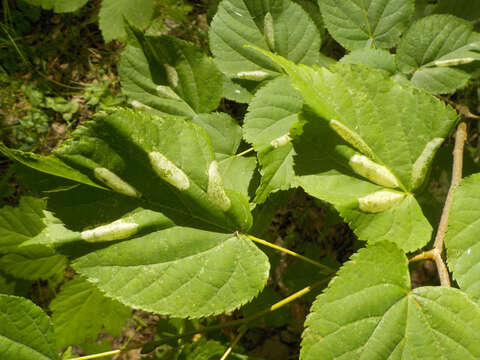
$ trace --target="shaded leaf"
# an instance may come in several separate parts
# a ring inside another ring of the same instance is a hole
[[[59,358],[56,347],[55,340],[54,331],[49,318],[41,309],[30,301],[26,299],[18,297],[5,295],[0,295],[0,355],[2,359],[31,360],[51,360]]]
[[[80,344],[88,340],[92,340],[96,339],[103,326],[110,335],[117,336],[121,331],[131,313],[131,309],[114,300],[105,297],[96,287],[80,277],[78,277],[63,284],[61,289],[50,305],[58,347],[63,348],[69,345],[75,345]]]
[[[222,75],[211,59],[193,45],[182,40],[168,36],[147,36],[134,27],[130,25],[127,46],[123,53],[119,66],[119,72],[123,90],[134,107],[152,109],[162,113],[187,117],[192,117],[199,113],[207,113],[214,110],[218,107],[223,91]]]

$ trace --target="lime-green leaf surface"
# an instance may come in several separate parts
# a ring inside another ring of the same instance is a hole
[[[244,137],[258,152],[258,157],[261,168],[262,178],[256,193],[255,202],[263,203],[271,192],[279,190],[286,190],[294,185],[293,156],[294,152],[290,140],[289,134],[291,126],[298,121],[298,115],[301,110],[303,103],[301,94],[291,86],[288,77],[279,77],[269,83],[257,92],[252,102],[250,103],[243,127]]]
[[[128,19],[128,21],[140,28],[145,28],[149,23],[154,11],[154,0],[102,0],[99,15],[99,26],[102,32],[105,43],[115,39],[120,39],[126,37],[124,26],[124,19]]]
[[[395,56],[386,50],[366,48],[362,49],[355,50],[348,54],[343,57],[339,62],[342,63],[351,63],[364,64],[377,69],[384,70],[388,72],[392,75],[398,72],[396,63]]]
[[[76,271],[85,276],[110,297],[114,298],[127,305],[144,310],[180,317],[199,317],[231,311],[255,297],[264,286],[267,280],[269,272],[268,258],[251,242],[247,239],[230,234],[212,233],[189,228],[175,227],[158,232],[154,232],[142,237],[112,245],[104,249],[96,251],[76,260],[73,265]]]
[[[223,186],[218,166],[207,132],[201,127],[178,118],[152,116],[148,114],[126,110],[120,110],[112,114],[101,118],[76,130],[72,139],[64,144],[54,155],[92,179],[116,192],[137,201],[138,206],[161,212],[178,224],[229,232],[248,229],[251,224],[251,215],[246,197],[232,189],[228,189]],[[57,176],[64,176],[61,171]]]
[[[411,290],[408,268],[408,261],[404,253],[391,243],[385,242],[369,246],[353,256],[351,260],[342,267],[325,292],[317,298],[307,319],[302,345],[301,360],[356,359],[374,360],[395,359],[443,359],[447,360],[468,359],[478,359],[480,355],[480,307],[464,293],[457,289],[442,287],[422,287]]]
[[[455,191],[454,196],[454,200],[449,219],[449,227],[445,239],[449,269],[453,272],[453,277],[458,283],[461,289],[480,302],[480,242],[478,236],[480,229],[480,174],[474,174],[462,180],[460,184]]]
[[[80,277],[78,277],[63,284],[61,289],[50,305],[52,313],[52,320],[54,324],[57,343],[57,347],[62,348],[68,346],[80,344],[86,341],[96,339],[103,326],[110,335],[116,336],[120,333],[131,313],[130,309],[116,301],[106,297],[93,285]]]
[[[218,10],[211,24],[209,35],[211,50],[220,69],[231,78],[251,78],[255,80],[261,80],[265,77],[278,75],[280,69],[273,62],[244,45],[254,45],[263,49],[274,51],[296,63],[313,64],[317,62],[320,45],[320,37],[317,27],[301,6],[289,0],[270,1],[266,0],[223,0],[219,5]]]
[[[407,26],[414,12],[414,0],[380,0],[376,1],[346,0],[321,0],[319,3],[325,24],[328,30],[336,40],[346,48],[350,50],[368,47],[383,48],[390,48],[394,46],[398,40],[402,32]]]
[[[7,360],[11,359],[20,360],[50,360],[59,359],[55,342],[54,331],[49,318],[41,309],[30,301],[26,299],[14,296],[0,295],[0,358]]]
[[[397,59],[400,70],[404,72],[413,74],[412,82],[417,86],[435,93],[443,93],[452,92],[465,84],[469,77],[468,73],[455,67],[462,64],[480,60],[480,35],[474,32],[471,23],[451,15],[432,15],[419,20],[411,26],[402,39],[397,50]]]
[[[255,157],[241,157],[232,156],[218,162],[219,172],[222,178],[224,186],[229,189],[233,189],[248,198],[249,196],[248,192],[250,183],[257,164]]]
[[[295,158],[295,170],[298,177],[298,182],[309,194],[333,204],[361,240],[372,242],[387,240],[394,242],[405,251],[412,251],[422,247],[430,240],[432,228],[424,216],[415,198],[411,195],[405,195],[401,202],[382,212],[364,212],[359,207],[359,199],[385,190],[383,187],[360,177],[349,167],[348,163],[337,150],[344,147],[342,139],[320,119],[308,113],[303,114],[310,121],[304,126],[303,133],[295,144],[295,148],[298,154]]]
[[[217,68],[214,62],[193,45],[177,38],[166,36],[146,36],[139,30],[131,26],[127,29],[129,34],[127,46],[122,55],[119,67],[119,71],[123,90],[134,107],[143,108],[152,108],[162,113],[187,117],[192,117],[198,113],[209,113],[218,107],[223,91],[222,74]]]
[[[40,6],[47,10],[52,10],[58,13],[68,12],[72,12],[77,10],[86,4],[88,0],[26,0],[26,2],[36,6]]]
[[[290,76],[293,86],[300,90],[306,103],[313,112],[305,111],[303,134],[294,144],[297,155],[294,159],[296,164],[295,171],[300,185],[310,194],[335,205],[362,240],[374,241],[385,240],[393,241],[406,251],[411,251],[423,246],[430,240],[431,227],[422,214],[412,194],[424,182],[434,155],[454,124],[456,117],[455,112],[430,95],[411,86],[393,81],[386,72],[378,71],[361,65],[345,64],[334,67],[330,70],[296,65],[283,58],[269,54],[281,64]],[[393,217],[381,213],[385,211],[392,213]]]
[[[291,187],[295,187],[295,174],[293,170],[293,158],[294,152],[292,144],[290,143],[277,148],[269,147],[258,153],[258,160],[261,167],[260,171],[262,176],[259,186],[256,191],[256,195],[254,201],[257,203],[263,203],[271,193],[280,190],[287,190]]]

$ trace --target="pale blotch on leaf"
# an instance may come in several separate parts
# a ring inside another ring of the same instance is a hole
[[[164,64],[164,68],[166,73],[167,80],[170,86],[174,88],[175,88],[179,85],[178,84],[179,79],[178,74],[175,68],[168,64]]]
[[[264,18],[264,34],[267,44],[272,52],[275,48],[274,25],[273,18],[270,12],[267,12]]]
[[[262,71],[249,71],[247,72],[241,72],[237,73],[237,78],[240,79],[256,81],[261,81],[267,79],[270,75],[269,73]]]
[[[157,94],[161,97],[176,100],[181,100],[181,99],[175,91],[174,91],[169,87],[160,85],[156,87]]]
[[[291,138],[288,133],[284,135],[279,137],[273,140],[272,140],[270,144],[275,148],[281,147],[286,145],[290,143],[292,139]]]
[[[209,199],[215,204],[220,207],[223,211],[227,211],[231,207],[231,202],[226,194],[223,186],[222,179],[218,170],[218,165],[216,161],[211,161],[208,171],[208,183],[207,194]]]
[[[395,188],[399,186],[398,182],[396,178],[389,170],[389,169],[382,165],[380,165],[363,155],[355,154],[349,160],[349,165],[354,171],[356,173],[379,185],[387,187]]]
[[[133,222],[127,222],[120,219],[109,224],[100,226],[93,229],[87,230],[80,233],[82,239],[88,242],[98,242],[120,240],[125,239],[133,235],[138,231],[139,225]]]
[[[424,149],[413,165],[411,178],[412,188],[414,190],[421,186],[424,180],[428,170],[430,164],[437,150],[443,142],[445,140],[442,138],[435,138],[427,143]]]
[[[132,186],[123,180],[117,175],[108,169],[106,168],[94,168],[94,176],[106,185],[111,189],[118,193],[131,197],[135,197],[140,198],[142,194],[139,192]]]
[[[438,60],[434,61],[434,65],[438,67],[446,67],[459,65],[468,64],[474,61],[475,61],[475,59],[471,57],[468,57],[464,58],[450,59],[442,60]]]
[[[142,110],[149,110],[153,109],[151,107],[140,102],[136,100],[132,100],[130,103],[134,108]]]
[[[358,198],[358,202],[360,210],[370,213],[377,213],[385,211],[399,204],[404,199],[405,195],[404,193],[397,192],[386,190],[381,190],[374,193]]]
[[[336,120],[332,119],[329,123],[330,128],[333,130],[348,143],[350,144],[359,151],[370,158],[374,158],[373,152],[370,148],[358,134],[350,129],[340,122]]]
[[[148,155],[151,164],[154,170],[160,178],[169,183],[180,190],[185,190],[189,188],[190,184],[189,180],[186,174],[166,157],[162,154],[158,152],[150,152]]]

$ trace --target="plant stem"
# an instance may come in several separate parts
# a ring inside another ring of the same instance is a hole
[[[84,356],[71,359],[72,360],[85,360],[96,359],[108,356],[120,354],[122,351],[123,350],[120,349],[116,350],[100,353]]]
[[[451,183],[447,195],[436,235],[434,243],[433,249],[415,256],[409,260],[409,262],[418,261],[426,259],[431,259],[435,261],[440,280],[441,285],[448,287],[450,286],[450,279],[447,267],[442,257],[445,236],[448,226],[449,215],[453,200],[454,191],[462,179],[463,155],[464,144],[467,138],[467,128],[466,124],[463,120],[457,127],[455,139],[455,146],[453,152],[453,166]]]
[[[239,333],[231,344],[229,348],[227,349],[223,355],[220,360],[226,360],[230,354],[233,349],[233,348],[239,341],[241,339],[248,329],[248,327],[245,323],[239,330]]]
[[[227,160],[234,158],[240,157],[253,151],[255,150],[253,149],[255,148],[251,147],[246,150],[237,154],[232,155],[219,161],[219,163],[221,163]]]
[[[310,263],[323,270],[328,272],[329,274],[334,272],[335,270],[329,267],[314,260],[299,254],[290,250],[274,244],[251,235],[245,234],[240,234],[238,235],[242,235],[255,242],[272,248],[279,251],[290,255]]]

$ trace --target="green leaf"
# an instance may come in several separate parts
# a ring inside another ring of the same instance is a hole
[[[37,235],[45,226],[42,220],[45,203],[43,200],[30,197],[23,197],[17,207],[5,206],[0,209],[0,252],[5,253],[17,248],[18,245],[27,240]]]
[[[449,225],[445,239],[445,243],[447,250],[449,269],[453,272],[453,276],[458,283],[461,289],[472,296],[475,300],[480,301],[480,244],[478,240],[478,232],[480,229],[479,218],[480,206],[480,174],[475,174],[463,179],[455,191],[454,198],[449,219]]]
[[[136,201],[137,206],[163,213],[177,224],[198,227],[204,229],[229,232],[248,229],[252,222],[247,199],[232,189],[226,189],[223,185],[209,137],[204,129],[181,119],[168,117],[160,118],[148,114],[126,110],[118,110],[112,114],[98,119],[75,131],[72,139],[55,152],[56,160],[61,163],[59,158],[96,181],[107,186],[112,190]],[[64,176],[60,170],[56,175]]]
[[[124,27],[124,18],[139,28],[144,28],[149,24],[154,12],[154,0],[102,0],[99,15],[99,26],[102,32],[105,43],[115,39],[123,39],[126,35]]]
[[[457,0],[453,2],[449,0],[438,0],[436,8],[435,6],[434,12],[440,14],[447,14],[454,15],[458,17],[473,21],[480,19],[480,8],[477,2],[469,0]]]
[[[73,12],[81,8],[86,4],[88,0],[26,0],[26,2],[36,6],[40,6],[45,9],[49,10],[53,9],[56,13]]]
[[[396,63],[395,57],[396,56],[385,50],[379,49],[364,48],[366,49],[361,49],[355,50],[348,54],[343,57],[339,62],[342,63],[351,63],[364,64],[373,68],[387,71],[389,73],[392,75],[398,72],[398,69]]]
[[[414,73],[411,79],[412,84],[417,87],[428,91],[435,94],[441,94],[454,92],[455,90],[466,86],[471,76],[466,72],[462,70],[454,68],[443,68],[435,67],[433,68],[424,68]]]
[[[108,296],[132,307],[178,317],[200,317],[232,311],[255,297],[265,285],[269,272],[268,258],[249,240],[232,234],[224,234],[208,232],[188,228],[174,227],[131,240],[125,241],[94,252],[78,259],[73,264],[74,269],[94,283]]]
[[[34,253],[29,256],[27,254],[17,253],[8,254],[0,258],[0,270],[17,278],[32,280],[42,279],[47,280],[57,275],[62,275],[67,265],[67,260],[64,256],[47,252],[46,254],[42,254]]]
[[[293,158],[294,152],[292,144],[288,142],[288,144],[276,148],[272,146],[258,153],[258,160],[261,168],[260,172],[262,176],[260,184],[256,191],[254,202],[259,203],[263,203],[271,193],[280,190],[286,190],[296,186],[295,174],[293,170]]]
[[[250,78],[257,81],[270,77],[278,75],[279,69],[273,62],[249,48],[244,45],[254,45],[263,49],[274,51],[296,63],[313,64],[317,62],[321,39],[317,27],[300,5],[288,0],[279,0],[274,2],[266,0],[223,0],[219,5],[218,10],[211,24],[209,35],[211,50],[220,69],[231,78]]]
[[[3,153],[7,157],[33,169],[52,175],[58,176],[88,185],[97,187],[101,189],[105,189],[104,187],[99,185],[92,181],[85,175],[67,165],[54,156],[42,156],[35,154],[7,148],[4,144],[0,143],[0,153]]]
[[[302,65],[298,66],[276,55],[269,55],[285,68],[291,79],[293,86],[300,90],[307,106],[317,114],[305,110],[303,116],[306,124],[303,129],[297,125],[290,133],[295,140],[295,134],[303,131],[303,135],[294,144],[297,155],[294,159],[298,182],[309,194],[332,203],[350,224],[360,239],[370,241],[389,240],[395,242],[406,251],[412,251],[423,246],[430,240],[431,228],[412,195],[424,182],[434,154],[455,123],[456,116],[454,111],[431,96],[410,86],[393,81],[387,73],[358,65],[339,65],[329,70],[322,68],[314,69]]]
[[[253,96],[250,92],[239,84],[233,81],[225,75],[223,73],[223,97],[229,100],[234,101],[240,103],[244,103],[248,104],[251,100]]]
[[[320,359],[446,359],[477,359],[480,355],[480,307],[465,294],[457,289],[442,287],[422,287],[411,290],[408,268],[408,261],[404,253],[391,243],[383,242],[362,249],[347,263],[342,267],[325,292],[317,298],[307,319],[302,343],[301,360]]]
[[[240,144],[241,140],[242,131],[240,127],[232,117],[225,113],[212,113],[208,114],[200,114],[193,118],[192,122],[200,126],[206,130],[211,140],[212,146],[215,153],[215,157],[219,161],[235,154]]]
[[[298,114],[301,110],[303,103],[301,94],[291,86],[288,77],[279,77],[269,83],[257,92],[253,100],[250,104],[245,119],[243,128],[245,141],[250,142],[257,151],[262,175],[261,182],[257,190],[255,202],[263,203],[271,192],[288,189],[295,184],[293,168],[293,148],[291,144],[289,135],[290,129],[298,120]]]
[[[227,188],[234,189],[241,194],[248,198],[249,196],[248,192],[251,180],[257,164],[255,157],[241,157],[232,156],[218,162],[219,172],[223,181],[224,186]]]
[[[367,47],[382,48],[390,48],[395,46],[402,32],[407,26],[414,12],[414,0],[389,0],[369,1],[347,0],[321,0],[319,3],[325,24],[330,33],[341,45],[350,50],[358,49]]]
[[[52,239],[58,237],[69,238],[76,234],[64,228],[60,222],[45,210],[45,201],[29,197],[23,197],[18,207],[6,206],[0,209],[0,252],[6,253],[0,260],[0,270],[17,278],[30,280],[43,279],[48,279],[54,276],[62,274],[67,265],[67,259],[61,255],[55,254],[53,250],[38,244],[40,239],[47,238]],[[35,242],[35,246],[24,246],[29,242]]]
[[[133,26],[129,26],[128,31],[129,35],[127,46],[122,55],[119,67],[119,71],[123,90],[134,107],[145,108],[151,108],[161,113],[181,116],[190,118],[199,113],[208,113],[218,108],[223,91],[223,76],[212,60],[191,44],[177,38],[166,36],[147,36]]]
[[[421,19],[412,25],[403,37],[398,47],[397,54],[398,66],[403,73],[413,73],[412,83],[435,93],[442,93],[453,92],[458,88],[465,85],[469,77],[468,73],[458,68],[451,67],[480,60],[480,35],[474,32],[471,23],[451,15],[433,15]]]
[[[84,279],[78,277],[65,283],[50,305],[57,341],[57,347],[63,348],[69,345],[75,345],[80,344],[88,340],[92,340],[96,339],[103,326],[110,335],[115,336],[119,335],[127,319],[130,317],[131,309],[113,300],[106,297],[93,285]]]
[[[26,299],[13,296],[0,295],[0,357],[3,359],[28,360],[48,360],[59,359],[55,342],[54,331],[49,318],[41,309],[30,301]]]

